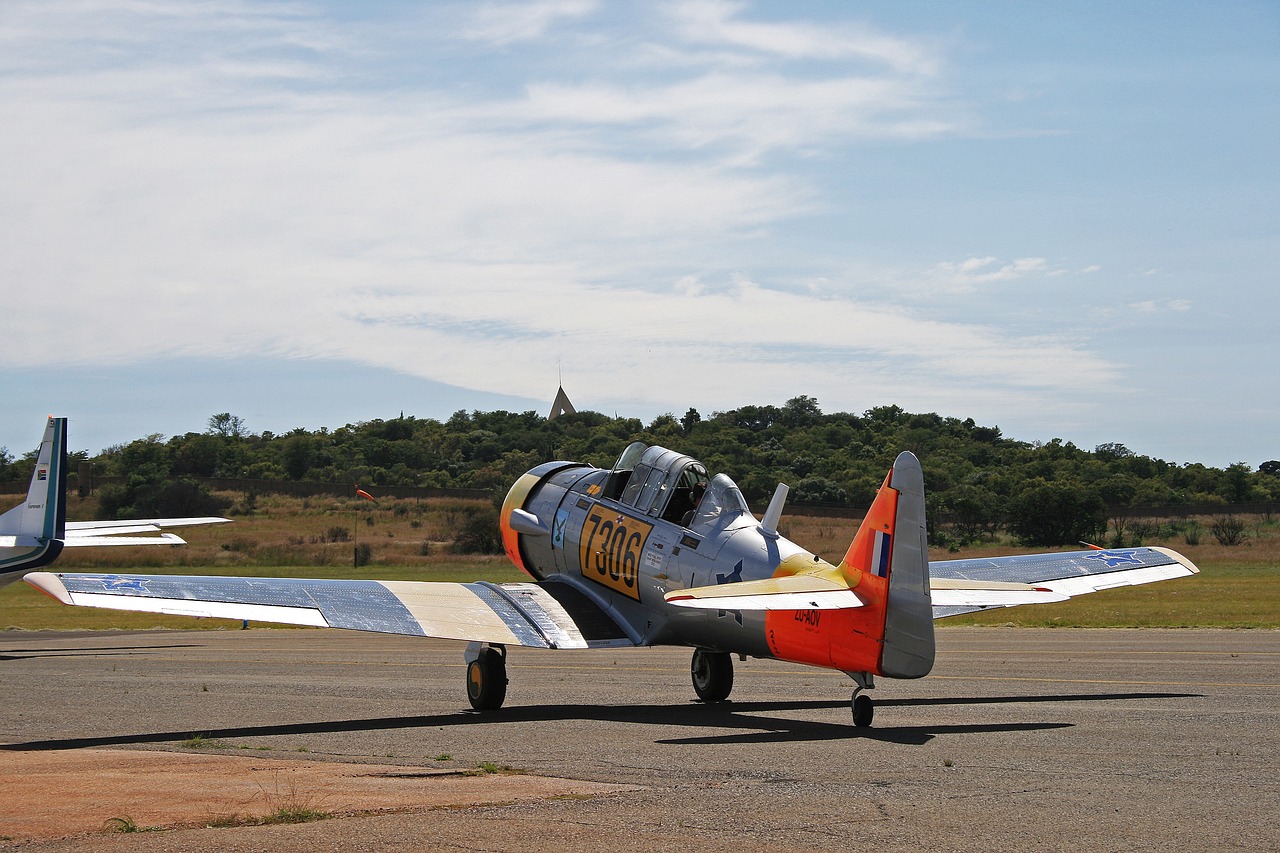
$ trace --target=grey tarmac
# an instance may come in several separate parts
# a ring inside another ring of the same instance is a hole
[[[355,814],[309,824],[88,835],[49,840],[0,839],[0,849],[43,850],[604,850],[1273,850],[1280,849],[1280,632],[1276,631],[941,628],[934,675],[919,681],[879,681],[875,726],[854,730],[848,705],[853,682],[839,674],[775,661],[738,661],[732,702],[708,706],[692,701],[688,650],[510,651],[508,704],[485,716],[467,710],[461,643],[321,630],[1,633],[0,755],[61,755],[69,751],[137,750],[190,753],[180,742],[198,733],[223,745],[209,752],[256,767],[322,762],[399,767],[424,790],[485,763],[548,780],[544,795],[504,796],[502,773],[471,784],[495,786],[464,803]],[[59,797],[83,797],[100,779],[69,779]],[[557,794],[555,779],[604,784]]]

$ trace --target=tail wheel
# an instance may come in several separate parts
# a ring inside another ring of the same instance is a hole
[[[480,650],[478,657],[467,665],[467,694],[471,705],[475,710],[486,711],[500,708],[505,698],[508,682],[503,651],[496,648],[487,647]]]
[[[694,689],[700,700],[709,703],[723,702],[730,694],[733,684],[733,667],[730,653],[696,649],[693,654],[691,665],[691,676]]]
[[[871,698],[859,692],[855,692],[852,699],[852,713],[854,726],[861,728],[871,726],[874,714],[874,706]]]

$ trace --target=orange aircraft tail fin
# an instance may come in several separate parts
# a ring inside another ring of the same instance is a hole
[[[867,625],[867,630],[881,632],[883,644],[879,664],[880,675],[903,678],[921,677],[931,670],[935,650],[925,522],[923,474],[918,459],[908,451],[899,454],[839,566],[846,579],[860,594],[881,604],[875,611],[884,618],[881,625]]]

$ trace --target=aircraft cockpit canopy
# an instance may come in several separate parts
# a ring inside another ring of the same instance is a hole
[[[623,452],[605,481],[604,496],[634,508],[639,512],[693,529],[710,526],[720,526],[749,511],[741,492],[730,478],[722,473],[710,479],[704,466],[692,458],[658,446],[649,446],[637,441],[629,445]]]

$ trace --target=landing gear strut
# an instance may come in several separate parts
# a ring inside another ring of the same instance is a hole
[[[862,692],[866,689],[875,689],[874,679],[872,673],[849,673],[858,686],[852,694],[851,705],[854,726],[859,728],[868,727],[872,724],[874,713],[874,706],[871,698]]]
[[[467,695],[473,709],[480,711],[496,710],[501,707],[505,698],[508,683],[505,664],[505,647],[498,645],[493,646],[476,644],[468,646],[466,656],[468,661],[467,674]]]
[[[733,684],[733,668],[731,656],[726,652],[718,652],[701,649],[696,649],[693,654],[691,665],[691,678],[696,693],[700,700],[707,703],[723,702],[730,694]]]

